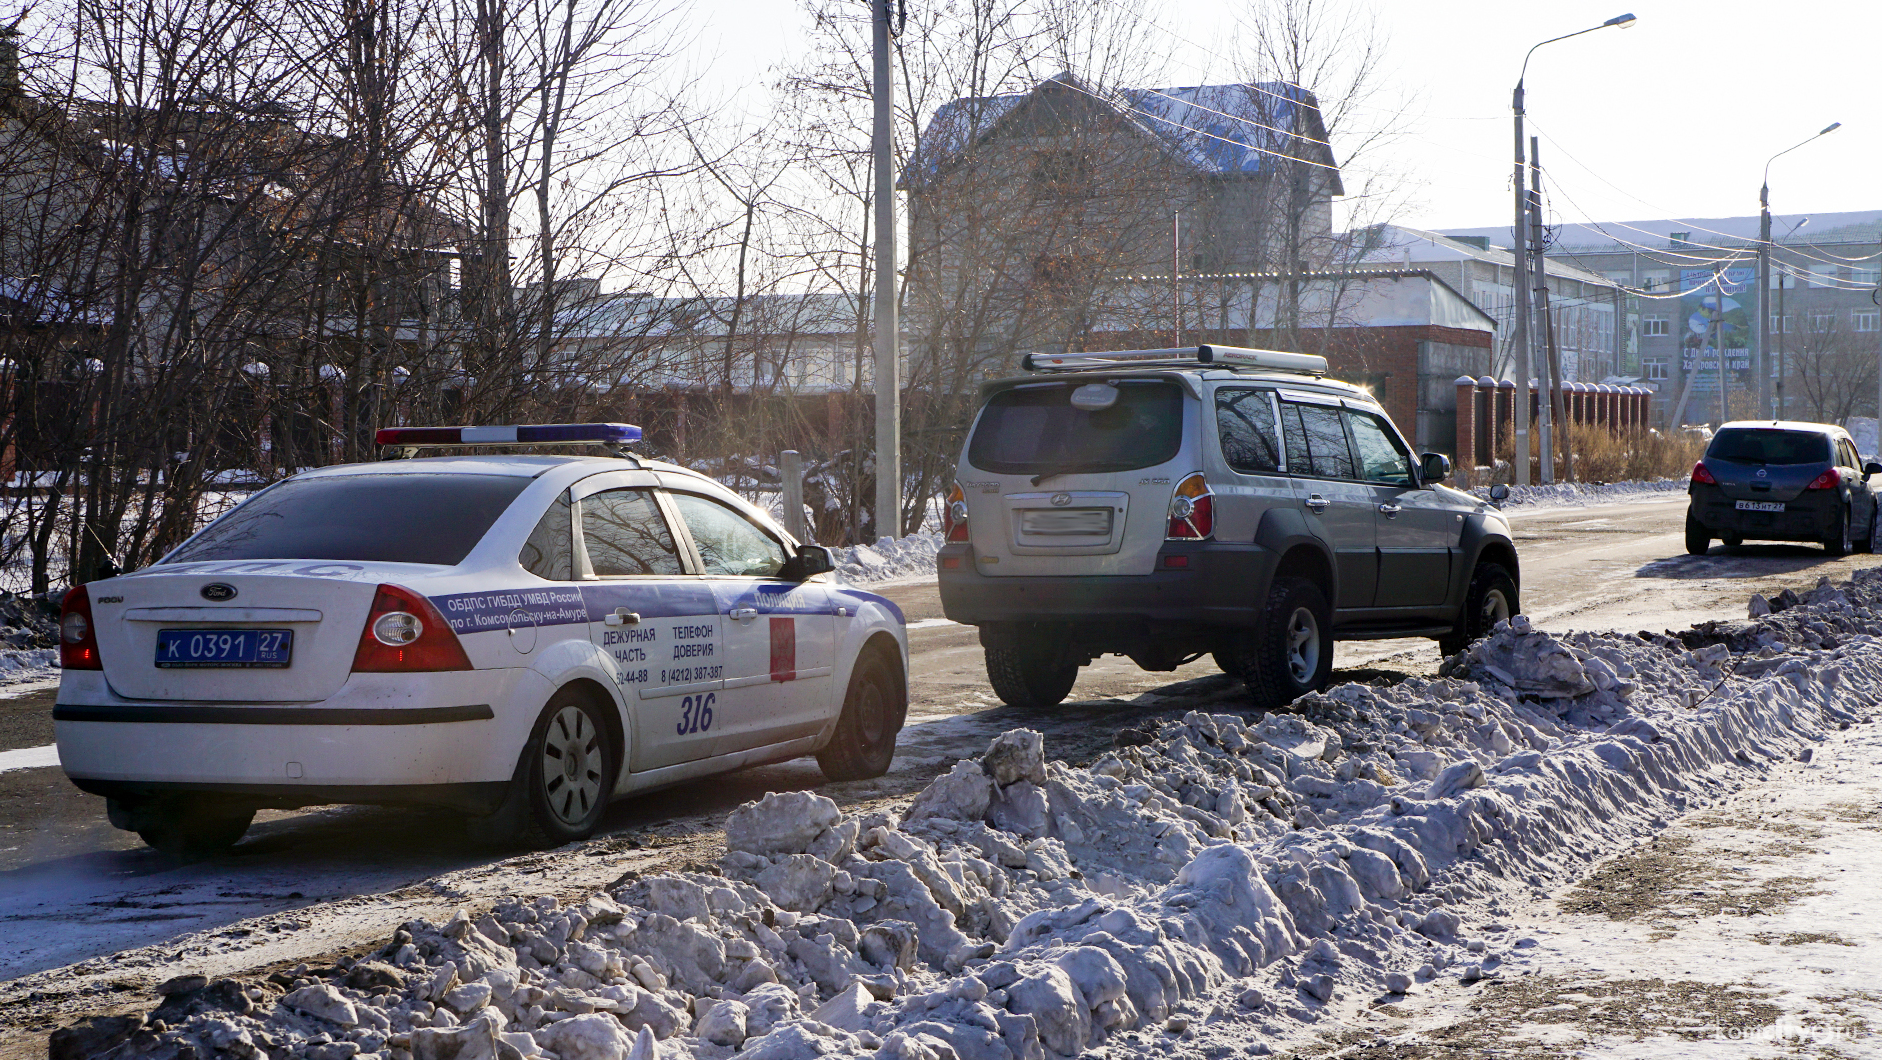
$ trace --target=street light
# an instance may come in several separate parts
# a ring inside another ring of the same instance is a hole
[[[1785,277],[1779,276],[1778,301],[1776,316],[1780,323],[1777,346],[1778,371],[1775,398],[1775,418],[1782,419],[1787,409],[1784,379],[1784,365],[1788,328],[1782,324],[1787,320],[1785,309]],[[1810,217],[1804,217],[1791,226],[1782,238],[1788,239],[1797,231],[1809,223]],[[1764,326],[1768,328],[1768,316]],[[1768,292],[1768,285],[1762,289]],[[1768,293],[1764,297],[1768,300]]]
[[[1527,390],[1531,372],[1531,350],[1532,346],[1528,252],[1523,236],[1526,210],[1524,127],[1524,87],[1527,65],[1535,50],[1545,45],[1610,27],[1630,28],[1637,19],[1630,13],[1611,18],[1599,25],[1539,42],[1526,53],[1512,99],[1514,116],[1515,266],[1514,272],[1516,329],[1515,343],[1518,398],[1515,403],[1513,470],[1516,485],[1529,484],[1529,402]],[[1548,401],[1540,402],[1542,465],[1546,472],[1553,472],[1550,450]]]
[[[1752,332],[1757,343],[1754,360],[1754,369],[1758,378],[1758,408],[1763,412],[1772,412],[1772,399],[1768,368],[1765,362],[1765,352],[1768,348],[1770,263],[1771,259],[1771,216],[1768,200],[1768,175],[1771,164],[1778,158],[1840,128],[1841,122],[1833,122],[1812,136],[1771,156],[1764,167],[1760,193],[1760,233],[1758,247],[1758,294],[1756,303],[1759,320]],[[1778,407],[1774,415],[1781,419],[1784,410]],[[1804,223],[1800,221],[1793,231]],[[1780,379],[1779,392],[1783,388]],[[1725,356],[1721,347],[1720,356]]]

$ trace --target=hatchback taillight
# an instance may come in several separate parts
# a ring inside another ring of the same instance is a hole
[[[61,668],[71,670],[100,670],[102,667],[87,589],[82,584],[69,589],[62,599],[60,625],[60,646]]]
[[[943,511],[944,540],[949,543],[969,541],[969,510],[963,489],[957,481],[948,492]]]
[[[1691,474],[1691,483],[1698,484],[1716,485],[1716,480],[1702,461],[1695,464]]]
[[[1805,489],[1810,490],[1827,490],[1840,488],[1841,482],[1841,475],[1838,468],[1833,467],[1826,470],[1811,482]]]
[[[401,586],[380,584],[359,642],[352,668],[353,672],[430,672],[472,669],[471,665],[456,634],[429,600]]]
[[[1176,487],[1169,508],[1166,539],[1179,540],[1203,540],[1213,536],[1213,494],[1201,472],[1195,472],[1183,479]]]

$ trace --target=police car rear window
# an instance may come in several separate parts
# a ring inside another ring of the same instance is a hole
[[[1073,407],[1069,399],[1077,383],[1024,386],[996,393],[989,401],[978,422],[968,450],[968,460],[975,468],[999,474],[1094,473],[1126,471],[1158,465],[1176,457],[1182,438],[1183,390],[1177,383],[1158,380],[1124,381],[1117,383],[1118,397],[1111,407],[1091,412]]]
[[[318,477],[285,481],[258,494],[212,524],[164,562],[173,563],[218,560],[297,559],[454,565],[460,562],[531,480],[524,476],[414,473]]]
[[[1830,457],[1829,441],[1824,435],[1807,431],[1761,428],[1752,429],[1735,428],[1720,431],[1708,447],[1706,457],[1736,462],[1773,465],[1813,464],[1829,462]]]

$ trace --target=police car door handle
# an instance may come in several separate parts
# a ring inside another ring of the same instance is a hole
[[[611,626],[638,625],[641,621],[641,615],[624,607],[619,607],[613,612],[604,616],[604,625]]]
[[[754,608],[735,608],[729,611],[729,617],[742,621],[753,619],[758,616],[758,611]]]
[[[1378,511],[1390,518],[1395,517],[1402,510],[1399,505],[1388,503],[1382,503],[1378,505]]]
[[[1304,503],[1308,507],[1317,513],[1329,506],[1330,502],[1325,498],[1318,494],[1311,494]]]

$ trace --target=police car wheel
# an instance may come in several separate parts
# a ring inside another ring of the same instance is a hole
[[[556,694],[544,708],[523,751],[501,807],[489,817],[473,823],[473,832],[480,838],[502,845],[516,845],[540,849],[586,838],[597,828],[610,798],[618,763],[599,708],[583,692],[566,688]]]
[[[255,810],[211,796],[175,796],[139,806],[132,811],[137,833],[147,845],[180,864],[197,862],[222,854],[239,842],[251,824]]]
[[[1055,706],[1067,698],[1076,681],[1079,668],[1078,662],[1068,659],[1061,645],[1025,640],[1020,643],[984,647],[985,663],[991,687],[1000,700],[1010,706],[1033,709]]]
[[[898,670],[881,651],[866,651],[857,662],[834,734],[828,744],[817,752],[818,763],[825,776],[834,782],[882,777],[890,766],[898,734],[906,715],[907,695]]]

